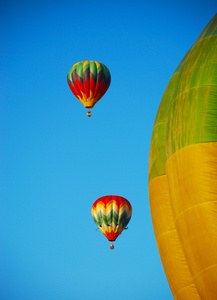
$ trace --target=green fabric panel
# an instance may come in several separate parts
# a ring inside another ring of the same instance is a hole
[[[76,66],[76,72],[82,79],[83,77],[83,63],[82,62],[80,63]]]
[[[94,221],[98,227],[101,227],[103,222],[102,213],[103,212],[98,212],[97,217],[97,219],[93,214],[92,216]]]
[[[99,73],[102,69],[102,65],[101,62],[97,69],[97,73]]]
[[[75,70],[73,69],[77,69],[79,65],[82,66],[83,66],[83,63],[81,62],[78,64],[76,64],[72,66],[69,72],[71,72],[71,73]]]
[[[153,130],[150,150],[149,163],[149,180],[166,173],[165,166],[166,159],[176,151],[183,147],[195,143],[202,142],[217,141],[216,134],[217,126],[216,122],[217,98],[216,92],[217,76],[217,51],[216,47],[217,21],[217,13],[200,35],[195,43],[182,60],[173,75],[163,96],[156,118]]]
[[[86,72],[84,71],[90,67],[90,62],[84,65],[83,63],[83,73]]]
[[[97,74],[97,68],[95,62],[92,61],[91,60],[89,65],[90,67],[90,71],[96,78]]]
[[[196,43],[190,50],[180,72],[176,87],[173,94],[169,110],[168,119],[166,153],[167,159],[176,151],[186,146],[197,143],[206,142],[213,142],[217,141],[217,58],[217,35],[213,36],[210,36]]]
[[[73,66],[72,66],[69,71],[67,75],[69,80],[71,81],[72,79],[71,75],[73,71],[74,67],[73,69]]]
[[[163,96],[158,110],[153,129],[150,149],[149,162],[149,181],[154,178],[166,173],[165,164],[166,160],[165,151],[166,131],[167,125],[167,118],[170,102],[171,97],[178,77],[179,73],[174,73],[167,87]]]
[[[166,153],[165,148],[166,140],[167,122],[170,103],[176,84],[177,80],[179,76],[179,73],[189,52],[188,51],[179,64],[171,78],[169,83],[165,91],[160,104],[156,117],[153,129],[150,149],[149,162],[149,181],[154,178],[162,175],[166,174]]]
[[[179,73],[180,72],[185,60],[186,60],[187,55],[188,56],[190,49],[185,55],[179,64],[174,73]]]
[[[110,73],[108,71],[107,67],[104,65],[102,65],[103,72],[107,79],[108,79]]]
[[[120,215],[119,216],[117,224],[118,225],[122,224],[122,228],[125,228],[129,222],[131,217],[131,215],[129,218],[127,212],[124,212]]]
[[[103,223],[107,225],[108,227],[113,221],[115,225],[116,223],[117,225],[118,216],[112,209],[111,211],[107,216],[103,214]]]
[[[207,25],[199,36],[195,43],[196,43],[201,40],[209,36],[213,35],[217,35],[217,14],[215,14],[215,15]]]
[[[100,211],[98,212],[97,217],[93,216],[93,218],[96,224],[101,227],[103,223],[108,226],[110,226],[112,222],[117,226],[121,224],[123,228],[126,227],[130,220],[131,216],[129,217],[127,213],[128,212],[124,212],[120,215],[117,215],[112,209],[111,211],[107,216],[105,215]]]

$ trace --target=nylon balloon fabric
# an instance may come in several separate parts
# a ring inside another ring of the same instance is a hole
[[[110,241],[115,241],[119,234],[125,229],[131,218],[132,213],[132,209],[131,205],[129,201],[123,197],[119,196],[110,195],[108,196],[104,196],[97,199],[92,206],[91,213],[95,223],[101,231],[106,237]]]
[[[216,300],[217,294],[216,284],[217,280],[217,173],[217,13],[202,32],[194,44],[185,56],[171,78],[160,104],[153,129],[149,160],[149,194],[151,213],[156,240],[164,269],[175,300]]]
[[[72,66],[68,73],[67,78],[68,83],[70,88],[72,92],[79,101],[87,108],[91,108],[101,99],[108,89],[111,81],[111,76],[108,68],[104,64],[94,61],[83,61],[77,63]]]

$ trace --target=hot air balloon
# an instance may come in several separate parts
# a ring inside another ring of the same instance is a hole
[[[92,206],[91,213],[94,220],[96,224],[109,241],[114,242],[121,232],[125,229],[131,218],[132,213],[132,209],[131,205],[129,201],[123,197],[119,196],[110,195],[108,196],[104,196],[97,199]],[[114,249],[113,242],[110,246],[110,249]]]
[[[70,88],[72,92],[77,98],[85,107],[89,109],[86,116],[91,116],[91,112],[90,109],[93,108],[96,103],[101,99],[108,89],[111,81],[111,76],[108,68],[104,64],[94,61],[82,61],[73,65],[69,71],[67,76],[67,80]]]
[[[160,104],[153,129],[149,160],[149,193],[151,213],[156,240],[163,266],[172,292],[175,300],[217,300],[217,294],[217,189],[217,16],[216,14],[199,36],[195,43],[187,53],[175,71],[166,89]]]

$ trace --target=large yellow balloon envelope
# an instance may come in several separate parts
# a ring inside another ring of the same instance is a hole
[[[217,15],[215,15],[186,55],[173,75],[163,96],[156,118],[152,136],[149,163],[149,191],[151,212],[156,239],[164,269],[173,294],[176,300],[217,300],[217,294],[217,160]]]

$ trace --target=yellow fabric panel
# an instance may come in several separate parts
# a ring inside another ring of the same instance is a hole
[[[166,171],[168,179],[170,196],[173,199],[172,206],[174,220],[177,231],[184,250],[184,254],[193,278],[196,287],[202,299],[207,300],[217,300],[217,142],[210,142],[191,145],[183,148],[172,155],[166,162]]]
[[[151,215],[157,244],[160,255],[165,272],[168,281],[175,300],[197,300],[201,299],[194,285],[193,280],[187,265],[174,223],[171,205],[167,180],[166,175],[162,175],[151,180],[149,184],[149,191]]]

